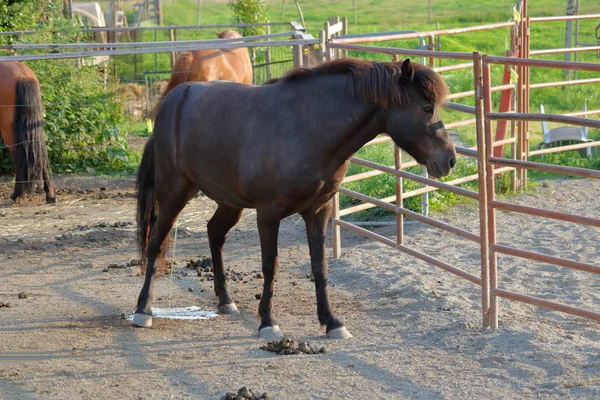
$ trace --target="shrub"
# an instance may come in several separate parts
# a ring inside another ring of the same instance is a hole
[[[236,23],[262,23],[267,22],[267,6],[265,0],[231,0],[228,4],[229,8],[234,12]],[[246,27],[241,29],[243,36],[262,35],[267,31],[264,26],[260,26],[256,27]]]

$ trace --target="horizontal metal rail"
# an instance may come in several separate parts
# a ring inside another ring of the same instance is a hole
[[[600,128],[600,120],[589,119],[570,116],[559,114],[531,113],[500,112],[499,112],[485,114],[486,117],[493,120],[500,120],[543,121],[564,123],[595,128]]]
[[[365,166],[373,169],[380,170],[399,177],[410,179],[423,184],[432,186],[474,199],[479,199],[479,193],[462,188],[455,187],[451,185],[404,171],[385,166],[359,158],[353,157],[350,161],[356,164]]]
[[[518,301],[536,306],[537,306],[578,316],[598,321],[600,321],[600,313],[566,305],[559,303],[535,297],[521,294],[501,289],[494,289],[493,292],[498,296],[512,300]]]
[[[403,245],[395,243],[396,242],[378,234],[363,228],[351,224],[336,218],[333,218],[333,223],[354,232],[370,238],[379,242],[387,245],[428,263],[454,274],[478,285],[481,286],[481,278],[457,268],[437,259]]]
[[[587,46],[585,47],[579,47],[563,48],[547,49],[537,50],[533,50],[528,53],[531,55],[543,55],[547,54],[570,53],[574,53],[592,51],[600,51],[600,46]]]
[[[237,28],[263,26],[278,26],[289,25],[295,28],[301,25],[293,21],[288,22],[278,22],[256,23],[224,24],[200,25],[179,25],[157,26],[131,27],[94,27],[82,28],[81,31],[86,33],[97,32],[110,32],[133,31],[137,31],[174,30],[208,29],[221,28]],[[16,31],[0,32],[0,36],[5,36],[12,35],[17,36],[36,33],[34,30],[23,30],[21,31]]]
[[[385,174],[385,172],[376,170],[371,170],[373,171],[369,171],[361,173],[350,175],[345,176],[342,182],[342,184],[348,183],[373,177]]]
[[[438,67],[433,68],[435,72],[440,73],[441,73],[458,70],[463,69],[468,69],[473,67],[473,63],[465,63],[463,64],[450,65],[446,66]]]
[[[519,66],[539,67],[546,68],[551,68],[569,70],[582,70],[598,72],[600,71],[600,64],[595,63],[577,62],[564,61],[546,60],[534,59],[526,58],[528,59],[512,57],[488,56],[487,55],[483,57],[483,63],[495,64]]]
[[[474,242],[479,242],[480,239],[478,235],[472,233],[445,223],[395,205],[390,204],[384,201],[367,196],[355,191],[343,188],[339,188],[339,193],[344,194],[382,208],[397,214],[401,214],[405,216],[457,235]],[[340,211],[340,216],[346,215]]]
[[[29,55],[0,56],[0,62],[9,61],[18,61],[39,60],[58,59],[81,58],[99,56],[111,56],[137,54],[157,53],[179,51],[186,51],[210,49],[229,49],[259,47],[277,47],[298,45],[313,44],[319,43],[318,39],[298,39],[294,40],[289,40],[262,42],[236,43],[226,44],[215,44],[207,45],[203,44],[184,46],[179,47],[175,46],[167,47],[142,48],[123,50],[106,50],[60,53]]]
[[[402,193],[401,198],[403,200],[438,190],[438,188],[427,185],[429,186]],[[376,207],[373,203],[364,203],[356,206],[349,207],[340,211],[340,216],[344,216]],[[479,178],[478,174],[471,175],[455,179],[445,183],[456,185],[474,181]],[[514,170],[516,168],[510,167],[505,167],[501,168],[494,169],[494,174],[497,175]],[[396,201],[397,197],[393,195],[378,200],[387,203]],[[378,171],[381,175],[384,172]],[[345,190],[349,190],[344,188],[343,188]]]
[[[498,209],[530,215],[537,216],[586,225],[600,228],[600,218],[595,218],[582,216],[563,212],[541,209],[533,207],[520,205],[494,200],[487,203],[491,206]]]
[[[493,244],[489,247],[496,252],[504,254],[541,262],[578,270],[600,274],[600,266],[596,266],[581,262],[561,258],[538,253],[501,245],[497,244]]]
[[[600,141],[593,142],[589,142],[564,146],[550,147],[537,150],[533,150],[528,153],[529,157],[538,155],[555,153],[560,152],[581,149],[600,146]]]
[[[504,23],[499,23],[483,25],[468,27],[448,29],[411,33],[406,33],[383,35],[376,35],[364,37],[352,38],[334,38],[332,43],[347,44],[354,44],[381,41],[403,40],[424,37],[438,36],[458,34],[488,30],[490,30],[514,26],[515,22],[502,22]]]
[[[571,116],[582,116],[591,115],[600,114],[600,109],[595,109],[597,110],[581,111],[566,113],[562,114],[564,115]]]
[[[493,147],[505,146],[503,145],[508,144],[509,144],[517,142],[515,137],[505,139],[492,142]]]
[[[530,84],[529,87],[531,89],[546,88],[550,87],[565,86],[578,85],[583,84],[596,83],[600,82],[600,78],[591,78],[589,79],[584,79],[564,81],[552,82],[547,82],[534,84]]]
[[[460,92],[451,94],[446,97],[448,100],[467,97],[474,96],[475,93],[473,89],[468,91]],[[495,86],[491,88],[491,92],[496,92],[515,88],[515,84],[505,84],[503,85]]]
[[[466,148],[458,146],[455,146],[455,149],[457,153],[463,155],[476,158],[478,155],[477,149],[476,147],[470,148]]]
[[[475,115],[476,111],[475,107],[461,104],[452,102],[446,102],[443,107],[453,110],[467,113]]]
[[[290,31],[290,32],[277,33],[265,35],[250,36],[235,38],[212,39],[177,41],[143,42],[107,43],[95,43],[91,42],[83,43],[57,44],[21,44],[1,45],[0,49],[9,50],[44,49],[48,49],[52,50],[59,49],[83,49],[87,48],[102,49],[136,48],[196,45],[204,44],[208,45],[215,44],[224,44],[244,42],[258,40],[266,40],[281,37],[299,36],[301,32]]]
[[[449,59],[466,60],[472,60],[473,56],[473,53],[459,52],[445,52],[424,50],[420,50],[396,48],[373,46],[359,45],[345,44],[333,42],[327,42],[327,48],[372,52],[387,54],[392,55],[396,54],[405,55],[409,55],[423,57]]]
[[[490,157],[489,162],[498,165],[511,166],[513,167],[530,169],[560,174],[570,175],[596,179],[600,179],[600,171],[587,169],[583,168],[562,166],[558,165],[547,164],[529,161],[525,161],[502,158]]]
[[[533,23],[542,22],[553,22],[557,21],[576,20],[596,19],[600,19],[600,14],[584,14],[580,15],[571,15],[559,16],[537,17],[531,17],[529,21]]]
[[[458,121],[446,124],[445,125],[446,128],[449,129],[453,129],[459,127],[471,125],[476,123],[477,120],[475,119],[470,119],[468,120]]]

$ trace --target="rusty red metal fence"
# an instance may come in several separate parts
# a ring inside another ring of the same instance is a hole
[[[599,18],[600,15],[539,18],[532,19],[527,16],[525,4],[520,23],[513,22],[428,32],[409,33],[355,38],[336,38],[327,43],[328,55],[351,50],[389,55],[396,61],[399,55],[426,57],[431,67],[435,65],[434,61],[443,59],[468,62],[435,68],[440,73],[462,69],[473,69],[473,90],[451,94],[447,100],[473,96],[475,107],[448,102],[447,108],[469,114],[475,117],[446,125],[451,128],[475,124],[477,144],[475,148],[456,147],[461,157],[473,157],[477,159],[478,172],[474,175],[457,178],[443,183],[405,171],[406,167],[418,165],[414,161],[402,162],[400,149],[394,147],[395,165],[390,167],[355,157],[350,162],[366,167],[371,170],[346,177],[342,183],[353,182],[382,174],[390,174],[396,178],[396,195],[379,199],[341,187],[339,193],[359,200],[364,203],[340,210],[339,194],[333,198],[332,239],[334,258],[341,255],[341,227],[363,235],[452,273],[481,287],[482,321],[484,327],[498,328],[498,296],[600,321],[600,313],[500,288],[499,283],[497,254],[504,254],[594,273],[600,273],[600,266],[519,249],[497,243],[496,210],[520,213],[596,227],[600,227],[600,219],[508,203],[496,199],[495,177],[506,172],[512,172],[515,187],[525,188],[529,169],[551,172],[600,180],[600,171],[527,161],[530,156],[562,151],[600,146],[599,141],[529,151],[528,121],[551,121],[600,129],[600,121],[580,117],[589,115],[600,114],[600,110],[559,114],[535,114],[529,112],[529,94],[531,90],[547,87],[598,83],[600,78],[530,84],[529,68],[557,68],[565,70],[600,71],[600,64],[530,59],[531,55],[552,54],[573,51],[597,51],[596,47],[581,49],[552,49],[536,52],[529,49],[530,22]],[[478,276],[404,245],[403,217],[419,221],[479,244],[481,272]],[[428,37],[511,27],[511,56],[491,56],[475,53],[463,53],[392,48],[358,44],[418,37]],[[409,197],[442,189],[479,201],[479,235],[403,208],[403,201]],[[341,218],[372,207],[380,207],[396,214],[396,238],[390,239]],[[491,85],[491,65],[508,66],[517,70],[518,80],[516,84]],[[492,112],[492,92],[511,90],[512,106],[501,112]],[[492,122],[512,123],[510,138],[494,137]],[[424,188],[402,193],[402,179],[410,179],[425,184]],[[478,180],[478,190],[474,191],[456,186],[474,180]],[[504,158],[497,149],[511,144],[511,158]],[[381,143],[392,140],[386,137],[378,137],[366,145]]]

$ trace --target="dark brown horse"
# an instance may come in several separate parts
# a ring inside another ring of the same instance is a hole
[[[15,171],[16,181],[13,194],[10,199],[11,204],[18,201],[43,185],[46,195],[47,204],[56,202],[51,176],[46,145],[43,130],[43,107],[39,83],[32,70],[24,64],[17,62],[0,62],[0,132],[5,145],[10,149]]]
[[[150,117],[154,118],[162,101],[168,93],[178,85],[185,82],[194,81],[204,82],[216,80],[225,80],[249,84],[252,83],[253,76],[252,69],[252,65],[247,48],[239,48],[235,49],[221,49],[199,50],[181,53],[174,64],[172,73],[166,88],[163,92],[159,101],[150,113]],[[242,36],[234,30],[224,30],[226,31],[216,33],[219,39],[226,39],[241,38]]]
[[[351,336],[331,310],[327,288],[327,267],[324,242],[333,196],[341,183],[353,154],[368,141],[385,132],[420,163],[426,165],[430,175],[437,178],[448,174],[455,163],[455,149],[440,119],[438,110],[448,92],[443,80],[429,68],[406,60],[402,63],[382,63],[346,59],[329,62],[310,69],[298,69],[264,86],[257,87],[228,82],[193,83],[180,85],[167,96],[157,115],[153,136],[146,145],[137,178],[138,240],[143,259],[147,256],[147,272],[133,321],[137,326],[150,326],[153,279],[157,260],[163,253],[165,239],[181,210],[200,190],[217,203],[218,207],[207,228],[213,263],[215,292],[219,299],[218,310],[224,313],[238,312],[229,292],[223,269],[222,250],[228,231],[238,222],[244,208],[255,208],[261,245],[264,288],[259,307],[261,337],[282,336],[272,317],[272,299],[278,263],[278,233],[280,220],[298,212],[306,223],[312,270],[316,287],[318,319],[330,337],[346,338]]]

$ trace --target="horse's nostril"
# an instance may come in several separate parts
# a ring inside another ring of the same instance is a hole
[[[449,162],[450,162],[450,168],[453,168],[456,164],[456,158],[454,157],[452,158],[451,158]]]

